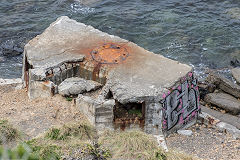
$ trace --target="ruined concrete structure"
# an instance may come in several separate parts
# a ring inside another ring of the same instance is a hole
[[[52,96],[58,93],[58,86],[68,78],[75,77],[91,80],[101,83],[103,87],[83,93],[76,94],[76,106],[84,113],[91,123],[99,128],[105,127],[125,130],[123,129],[138,127],[151,134],[161,134],[163,130],[166,134],[195,121],[199,111],[199,95],[197,86],[197,82],[192,73],[192,68],[189,66],[153,53],[142,48],[133,43],[115,36],[104,33],[90,26],[77,22],[66,17],[60,17],[46,29],[43,33],[32,40],[25,46],[24,53],[24,57],[23,76],[24,84],[28,89],[29,98]],[[74,85],[79,84],[74,82]]]

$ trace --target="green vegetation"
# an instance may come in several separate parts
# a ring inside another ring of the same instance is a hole
[[[43,160],[57,160],[65,158],[68,159],[99,159],[103,160],[110,159],[114,159],[159,160],[193,160],[192,157],[184,154],[172,151],[168,152],[163,151],[158,145],[154,137],[143,132],[139,131],[128,131],[120,132],[106,131],[102,134],[98,135],[94,127],[85,122],[79,122],[77,123],[69,123],[62,126],[50,128],[45,134],[26,142],[18,145],[12,149],[7,149],[0,146],[0,159]],[[20,137],[19,132],[10,125],[9,125],[7,121],[1,121],[0,126],[1,134],[5,136],[8,141],[15,140]],[[139,112],[133,111],[133,115]]]
[[[93,155],[94,158],[99,159],[106,159],[111,158],[111,154],[109,150],[103,147],[101,144],[95,143],[96,144],[91,145],[93,144],[87,144],[87,153],[90,153],[88,154]]]
[[[81,139],[79,140],[93,139],[94,135],[96,135],[96,133],[95,129],[91,126],[85,123],[77,124],[79,123],[72,123],[70,124],[64,125],[61,127],[54,127],[47,132],[46,134],[46,138],[48,138],[52,140],[65,140],[72,137],[77,138]]]
[[[134,159],[145,160],[143,159],[150,160],[193,160],[194,158],[183,153],[173,152],[174,151],[167,152],[163,151],[158,145],[156,141],[152,136],[140,131],[133,131],[115,132],[107,131],[99,138],[99,142],[103,144],[104,147],[109,149],[112,155],[113,160],[114,159]]]
[[[154,138],[144,133],[139,131],[135,131],[115,132],[111,132],[107,131],[109,132],[105,132],[103,136],[101,136],[99,140],[105,147],[110,149],[110,150],[113,155],[113,159],[152,159],[157,158],[153,156],[156,155],[159,151],[159,149],[157,143],[154,139]],[[158,155],[159,159],[163,159],[165,158],[164,154],[162,157],[159,153]]]
[[[72,101],[74,99],[71,97],[66,97],[67,102],[68,101]]]
[[[132,109],[128,111],[128,114],[133,115],[135,115],[139,117],[143,117],[142,116],[141,110],[137,109]]]
[[[6,149],[2,147],[0,147],[0,159],[8,160],[9,158],[9,160],[13,159],[30,160],[37,160],[39,159],[38,155],[33,154],[31,149],[28,145],[24,144],[19,144],[16,148],[10,149]]]
[[[53,127],[43,135],[26,143],[33,149],[33,153],[38,154],[41,159],[61,159],[61,157],[79,158],[83,158],[87,156],[91,156],[97,158],[105,159],[111,156],[109,151],[96,142],[97,141],[96,132],[95,128],[87,123],[80,122],[78,123],[72,123],[66,124],[60,127]]]
[[[0,120],[0,145],[4,144],[2,143],[6,144],[11,142],[15,142],[20,139],[21,139],[21,135],[19,131],[10,124],[9,124],[7,120]]]

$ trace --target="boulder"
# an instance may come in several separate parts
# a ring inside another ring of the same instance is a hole
[[[219,74],[212,73],[206,78],[208,79],[206,79],[208,83],[212,83],[212,84],[216,85],[216,87],[222,90],[227,93],[228,93],[236,97],[236,98],[240,98],[240,86],[236,84],[235,84],[231,81],[226,78],[219,75]]]
[[[233,76],[237,82],[238,83],[240,84],[240,68],[238,67],[233,69],[232,68],[231,72]]]
[[[86,80],[82,78],[74,77],[73,78],[69,78],[65,80],[58,86],[58,90],[59,94],[63,95],[64,96],[77,95],[81,93],[87,92],[98,89],[99,88],[103,85],[99,83],[91,80]]]
[[[15,44],[13,43],[15,42],[9,41],[7,42],[1,46],[2,50],[2,54],[5,56],[15,56],[19,55],[23,53],[23,49],[19,46]]]
[[[235,98],[232,96],[228,94],[224,93],[209,93],[211,94],[207,94],[204,99],[206,102],[217,106],[236,115],[240,113],[240,101]]]

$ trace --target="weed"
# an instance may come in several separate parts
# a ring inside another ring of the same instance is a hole
[[[62,126],[64,127],[53,128],[48,131],[45,137],[50,139],[53,140],[65,140],[71,137],[77,137],[81,139],[92,139],[95,134],[95,129],[91,126],[85,123],[79,123],[81,124],[74,123],[76,124],[67,124]]]
[[[56,128],[51,128],[49,132],[47,132],[46,137],[51,139],[54,140],[58,140],[60,135],[60,129]]]
[[[38,155],[39,159],[44,160],[57,160],[61,158],[61,155],[59,150],[62,148],[60,147],[59,146],[47,143],[38,143],[40,142],[36,139],[32,139],[32,140],[26,142],[26,144],[28,144],[31,148],[34,154],[37,155]]]
[[[32,152],[31,148],[26,144],[20,144],[15,148],[11,149],[7,149],[2,147],[0,147],[0,159],[9,159],[9,160],[13,159],[30,160],[39,160],[39,159],[38,155],[37,155],[33,153]]]
[[[20,132],[10,124],[9,124],[7,120],[0,120],[0,144],[6,143],[10,142],[15,141],[21,138]]]
[[[112,152],[113,159],[152,159],[154,154],[155,155],[159,157],[162,155],[160,154],[156,155],[155,153],[159,150],[158,145],[153,137],[142,132],[138,131],[134,131],[114,132],[108,131],[100,137],[99,142],[101,143]],[[163,150],[162,153],[164,153]],[[163,158],[165,157],[160,157]]]
[[[151,160],[192,160],[196,159],[189,155],[182,153],[174,151],[164,152],[158,145],[156,141],[152,136],[140,131],[136,131],[132,130],[132,131],[117,132],[107,131],[99,138],[99,142],[102,143],[105,148],[109,149],[112,155],[113,159],[133,159],[146,160],[144,159]]]
[[[66,97],[67,102],[68,101],[72,101],[74,99],[71,97]]]
[[[86,148],[85,152],[93,156],[95,160],[96,159],[99,159],[104,160],[111,157],[110,151],[102,146],[101,144],[95,143],[93,144],[87,144],[87,150]]]

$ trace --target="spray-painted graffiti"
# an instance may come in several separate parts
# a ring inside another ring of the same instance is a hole
[[[164,98],[161,102],[163,106],[163,129],[168,131],[172,129],[174,126],[178,125],[182,126],[192,120],[196,118],[200,110],[199,103],[199,93],[197,85],[197,80],[194,76],[192,72],[190,72],[187,77],[183,78],[180,85],[170,91],[169,91],[168,95],[163,95],[163,99]]]

